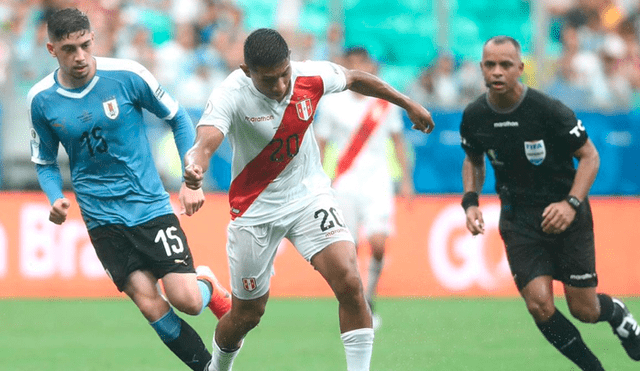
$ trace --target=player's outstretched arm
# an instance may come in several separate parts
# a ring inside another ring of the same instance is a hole
[[[189,150],[185,156],[184,162],[185,166],[184,177],[186,186],[193,190],[199,190],[202,186],[202,182],[204,178],[204,174],[207,170],[212,156],[218,148],[224,139],[224,135],[217,127],[203,125],[198,126],[194,145]]]
[[[361,94],[386,100],[406,110],[409,118],[413,124],[413,128],[426,133],[430,133],[433,129],[435,125],[429,111],[425,108],[405,95],[396,90],[390,85],[373,74],[357,70],[349,70],[343,67],[347,82],[348,89]]]

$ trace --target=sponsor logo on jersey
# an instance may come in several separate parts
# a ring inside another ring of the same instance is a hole
[[[252,123],[268,121],[274,120],[274,115],[266,115],[264,116],[253,117],[245,116],[245,118],[246,120]]]
[[[338,234],[344,233],[349,234],[350,232],[345,228],[339,228],[334,230],[333,230],[326,233],[325,236],[326,237],[331,237]]]
[[[92,115],[91,113],[87,111],[83,111],[83,113],[77,118],[79,119],[84,123],[90,123],[92,120]]]
[[[577,124],[570,130],[570,134],[572,134],[576,136],[577,137],[581,137],[581,132],[585,132],[586,130],[584,126],[583,127],[582,122],[581,120],[577,120]]]
[[[242,278],[243,286],[245,290],[250,292],[255,290],[257,287],[256,281],[255,278]]]
[[[310,99],[305,99],[295,104],[297,113],[299,119],[305,121],[309,120],[309,118],[311,118],[313,114],[313,109],[312,104]]]
[[[527,158],[532,164],[537,166],[541,164],[544,160],[546,156],[546,151],[545,146],[543,140],[538,140],[536,141],[525,141],[524,144],[525,154]]]
[[[119,107],[116,98],[114,98],[103,102],[103,106],[105,114],[108,118],[113,120],[117,118],[119,114]]]
[[[494,123],[494,128],[513,127],[518,127],[520,123],[511,121],[505,121],[507,122],[502,122]]]

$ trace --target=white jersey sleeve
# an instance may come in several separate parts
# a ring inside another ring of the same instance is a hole
[[[197,126],[205,125],[214,126],[220,130],[226,136],[228,133],[236,111],[236,107],[238,100],[234,98],[236,94],[232,92],[248,87],[242,85],[243,78],[239,75],[244,75],[243,71],[238,69],[230,74],[220,85],[213,90],[208,99],[202,116]]]
[[[346,87],[346,77],[341,67],[334,63],[326,61],[307,61],[297,64],[302,74],[306,73],[320,75],[324,84],[324,94],[328,94],[345,91]]]

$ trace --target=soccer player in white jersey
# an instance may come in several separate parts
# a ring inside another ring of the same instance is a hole
[[[414,190],[404,143],[402,112],[400,108],[384,100],[370,97],[349,90],[344,92],[327,96],[322,99],[314,123],[316,136],[322,157],[327,143],[334,144],[338,152],[338,157],[333,184],[338,202],[341,207],[346,225],[352,233],[357,247],[360,233],[367,239],[371,249],[371,258],[369,262],[365,295],[373,313],[374,330],[380,325],[380,320],[374,310],[373,302],[383,266],[386,240],[394,230],[393,219],[395,209],[393,181],[388,165],[387,150],[389,139],[393,141],[396,158],[401,168],[401,177],[399,195],[409,199],[413,196]],[[373,74],[377,74],[377,66],[365,47],[356,46],[346,50],[343,56],[344,66],[350,69],[363,71]]]
[[[350,89],[365,95],[377,96],[406,109],[416,129],[429,133],[434,125],[429,112],[372,74],[350,70],[329,62],[291,62],[289,46],[278,32],[270,29],[258,29],[250,34],[244,43],[244,63],[212,92],[197,128],[196,142],[186,155],[184,176],[187,186],[195,190],[200,188],[211,157],[227,135],[233,148],[232,179],[229,194],[231,221],[228,227],[227,252],[231,275],[232,305],[231,311],[221,318],[215,330],[210,371],[229,371],[246,334],[260,322],[269,296],[269,284],[277,248],[283,238],[289,239],[302,256],[324,277],[338,299],[340,329],[349,371],[369,370],[374,336],[369,308],[366,301],[358,268],[354,243],[330,188],[330,180],[323,171],[318,148],[311,124],[318,102],[323,95]]]
[[[62,193],[63,182],[57,161],[59,143],[63,145],[69,157],[72,182],[81,213],[97,255],[115,286],[129,296],[168,348],[192,370],[203,371],[212,358],[198,333],[173,311],[172,306],[189,315],[198,315],[208,306],[219,318],[227,312],[231,303],[230,296],[207,267],[199,267],[197,274],[186,238],[154,165],[142,115],[143,108],[164,119],[171,126],[179,153],[184,154],[194,142],[195,131],[186,111],[161,88],[155,78],[141,65],[133,61],[93,57],[94,36],[87,16],[77,9],[68,8],[56,12],[48,20],[48,52],[58,60],[59,68],[35,85],[28,94],[29,115],[31,120],[31,157],[36,166],[39,182],[52,205],[49,220],[57,225],[65,222],[71,202]],[[203,192],[190,190],[183,183],[179,198],[184,213],[191,216],[203,205]],[[157,288],[159,278],[163,283],[165,299]]]

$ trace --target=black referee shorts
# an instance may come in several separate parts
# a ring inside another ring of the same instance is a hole
[[[511,271],[518,289],[522,290],[530,281],[539,276],[548,275],[568,285],[575,287],[596,287],[598,282],[595,267],[595,251],[592,214],[588,200],[584,200],[572,224],[561,234],[548,234],[543,232],[541,225],[543,219],[542,214],[545,207],[537,206],[516,206],[512,205],[510,210],[506,211],[504,205],[500,215],[499,230],[504,242]]]
[[[130,274],[137,270],[143,270],[150,271],[156,278],[162,278],[168,273],[195,273],[193,259],[184,232],[181,227],[178,219],[173,213],[158,217],[140,225],[130,227],[120,224],[102,226],[89,230],[89,235],[98,257],[106,271],[119,290],[122,292]]]

